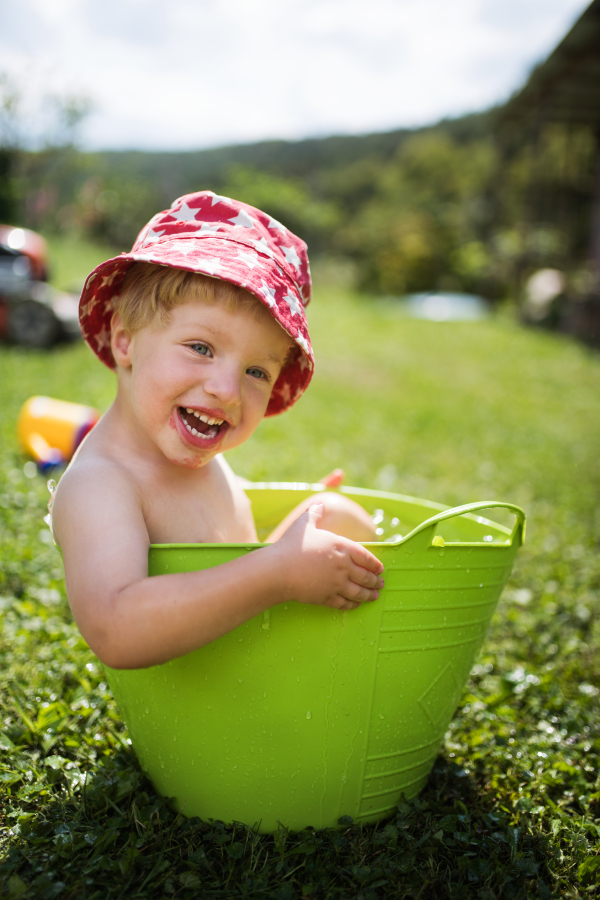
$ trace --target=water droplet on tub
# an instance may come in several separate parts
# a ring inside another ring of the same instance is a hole
[[[238,680],[237,678],[239,684],[242,684],[243,683],[243,679],[238,678]]]
[[[386,717],[382,714],[379,714],[379,718],[382,720]]]
[[[294,661],[294,657],[292,655],[291,660],[292,661]]]
[[[306,719],[309,720],[312,718],[312,713],[309,711],[307,711],[306,715]]]
[[[271,629],[270,628],[270,610],[266,610],[263,612],[263,616],[262,629],[267,630]]]
[[[397,517],[393,517],[391,520],[391,526],[394,527],[398,526],[400,522],[399,518]]]

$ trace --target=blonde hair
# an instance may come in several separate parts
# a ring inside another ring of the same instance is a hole
[[[237,285],[199,273],[191,272],[176,268],[137,261],[128,270],[122,283],[120,292],[112,301],[113,311],[119,313],[126,331],[131,335],[146,327],[158,323],[165,325],[173,308],[192,302],[200,302],[208,304],[221,304],[229,311],[242,307],[251,310],[255,318],[270,317],[270,313],[257,297]]]

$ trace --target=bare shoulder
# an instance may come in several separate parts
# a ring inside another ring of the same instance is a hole
[[[141,503],[138,486],[127,469],[113,459],[94,454],[87,454],[76,457],[61,478],[55,493],[52,505],[52,529],[57,545],[62,546],[62,539],[69,530],[80,527],[82,519],[104,523],[108,519],[123,515],[127,511],[129,515],[141,512]]]

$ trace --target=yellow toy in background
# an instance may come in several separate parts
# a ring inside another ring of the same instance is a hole
[[[45,396],[35,396],[28,399],[21,409],[17,423],[17,435],[23,451],[35,461],[41,471],[69,462],[78,447],[100,418],[100,412],[94,408]]]

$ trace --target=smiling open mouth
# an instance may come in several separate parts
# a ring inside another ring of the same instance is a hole
[[[212,417],[189,408],[179,407],[179,413],[180,417],[188,431],[192,435],[208,441],[213,440],[223,431],[228,427],[228,423],[223,420]]]

